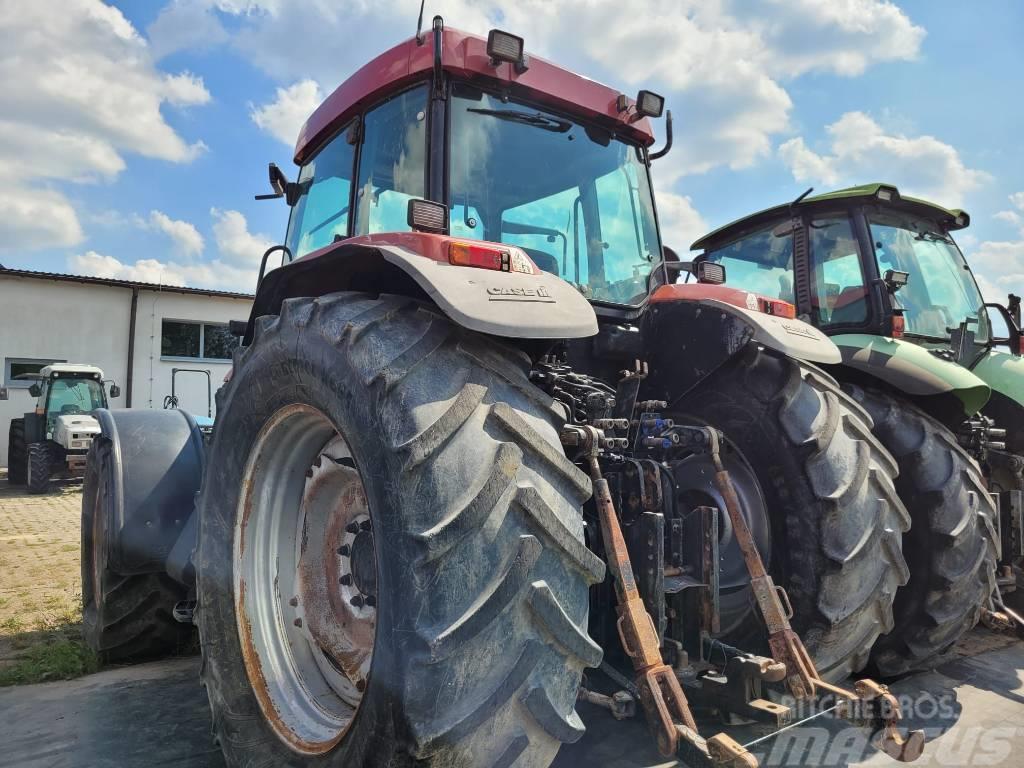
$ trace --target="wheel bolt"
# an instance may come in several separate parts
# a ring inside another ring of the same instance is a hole
[[[360,693],[364,691],[366,686],[366,684],[364,680],[358,680],[356,683],[356,687],[357,689]]]
[[[344,556],[349,556],[351,551],[350,546],[346,544],[339,547],[337,551],[339,555]]]
[[[364,604],[364,598],[360,595],[356,595],[351,598],[350,603],[357,608],[361,608]]]
[[[297,597],[292,597],[289,601],[289,605],[293,607],[297,607],[299,602]]]
[[[347,525],[345,530],[349,533],[354,534],[358,533],[360,529],[359,523],[352,521]]]
[[[375,607],[376,601],[374,596],[370,595],[365,597],[365,605],[368,607]]]
[[[295,618],[293,624],[297,627],[301,628],[303,623],[301,618]]]
[[[360,526],[363,531],[367,531],[371,530],[372,526],[371,521],[368,519],[361,522]]]
[[[352,584],[352,574],[344,574],[339,578],[339,583],[344,586],[348,586]]]

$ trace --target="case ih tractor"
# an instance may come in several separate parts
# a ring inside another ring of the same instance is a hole
[[[900,542],[911,521],[895,490],[897,464],[872,433],[872,417],[816,364],[839,364],[841,354],[822,332],[793,318],[793,305],[725,289],[713,265],[697,271],[697,287],[674,285],[681,265],[662,247],[648,168],[659,156],[647,117],[661,115],[661,98],[641,90],[637,100],[524,53],[522,39],[496,30],[485,40],[445,28],[437,17],[431,33],[397,45],[353,74],[310,116],[296,143],[297,181],[271,166],[271,186],[292,207],[282,265],[262,278],[230,378],[217,394],[217,421],[209,447],[185,411],[101,411],[83,498],[83,589],[86,632],[92,645],[110,659],[156,654],[182,642],[170,615],[198,625],[214,730],[229,765],[545,766],[585,729],[574,702],[594,701],[625,717],[633,706],[647,717],[660,751],[698,765],[755,766],[754,754],[725,734],[699,736],[694,712],[718,712],[781,727],[800,708],[770,698],[773,689],[803,705],[838,696],[836,712],[879,733],[879,747],[902,761],[919,755],[924,735],[899,731],[899,706],[885,688],[869,680],[840,683],[865,666],[876,638],[893,628],[893,601],[908,576]]]
[[[698,240],[692,247],[703,251],[693,262],[724,267],[728,285],[796,304],[797,314],[827,333],[842,352],[842,364],[826,368],[872,416],[877,437],[901,464],[896,486],[913,520],[903,540],[911,579],[897,594],[895,630],[876,646],[874,664],[886,675],[925,665],[972,626],[990,594],[998,560],[1000,587],[1015,588],[1012,566],[1022,557],[1022,490],[1024,486],[1024,361],[1021,357],[1020,298],[1011,294],[1006,306],[986,302],[951,233],[969,225],[968,214],[902,195],[891,185],[871,184],[800,199],[738,220]],[[997,336],[992,325],[1006,326],[1006,336]],[[1003,607],[997,591],[989,608]]]
[[[101,430],[93,412],[108,407],[102,370],[94,366],[75,364],[52,364],[41,369],[38,375],[21,375],[33,379],[29,392],[37,401],[34,411],[11,421],[9,428],[8,457],[8,475],[10,484],[26,485],[30,493],[41,494],[47,491],[53,478],[67,479],[82,477],[89,448],[93,439]],[[119,391],[115,384],[111,384],[111,397],[118,397]]]

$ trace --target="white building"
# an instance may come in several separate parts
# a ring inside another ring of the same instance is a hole
[[[7,466],[7,437],[9,420],[35,408],[28,389],[31,382],[15,378],[19,373],[34,372],[52,361],[98,365],[121,390],[119,397],[110,401],[111,408],[162,408],[171,390],[172,368],[210,371],[212,392],[216,392],[229,368],[231,348],[239,342],[227,330],[229,320],[248,320],[253,297],[245,294],[0,268],[0,362],[4,363],[0,385],[8,388],[9,399],[0,403],[0,466]],[[208,411],[205,374],[178,373],[175,386],[180,407],[200,416]]]

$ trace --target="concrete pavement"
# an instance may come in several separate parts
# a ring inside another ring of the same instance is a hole
[[[105,671],[76,681],[0,689],[0,766],[24,768],[139,768],[154,766],[173,768],[223,768],[220,752],[211,742],[206,696],[198,684],[198,658],[185,658]],[[935,671],[914,676],[893,685],[914,727],[926,727],[929,740],[919,766],[1024,766],[1024,646],[977,630],[965,656],[954,654]],[[897,765],[889,758],[872,749],[863,732],[824,718],[763,742],[754,749],[771,766]],[[563,748],[556,762],[557,768],[580,766],[631,768],[677,765],[656,754],[641,720],[617,723],[599,709],[580,704],[580,713],[589,729],[581,742]],[[758,735],[752,728],[730,728],[729,733],[745,743]],[[701,722],[702,732],[709,736],[722,726],[719,722]]]

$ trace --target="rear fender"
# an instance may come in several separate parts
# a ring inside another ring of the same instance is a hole
[[[540,270],[520,251],[535,273],[529,274],[451,265],[448,260],[448,243],[458,238],[420,233],[387,233],[343,240],[269,272],[258,289],[245,339],[249,344],[255,318],[279,313],[282,301],[292,297],[315,297],[339,291],[361,291],[405,294],[430,300],[454,322],[473,331],[518,339],[561,339],[589,337],[597,333],[597,321],[593,308],[577,289],[559,277]],[[500,245],[508,251],[514,246]]]
[[[202,436],[192,417],[183,410],[101,409],[95,413],[104,437],[111,442],[111,473],[107,478],[110,501],[106,507],[107,561],[110,569],[123,575],[166,572],[184,583],[191,582],[191,556],[195,545],[194,498],[200,487],[204,462],[204,450]]]
[[[701,310],[727,314],[750,329],[750,339],[764,346],[795,358],[819,364],[834,364],[840,361],[839,351],[829,337],[811,325],[802,321],[760,311],[760,300],[771,302],[775,300],[724,285],[702,284],[679,284],[663,286],[656,290],[651,299],[652,309],[675,304],[685,304],[702,308]],[[693,311],[693,315],[699,318],[700,312]],[[673,335],[680,329],[673,329]]]
[[[1006,441],[1009,449],[1016,453],[1024,453],[1024,358],[1005,352],[990,349],[977,364],[972,368],[972,372],[992,388],[992,396],[983,409],[984,413],[995,420],[997,426],[1007,428],[1008,432]]]
[[[983,379],[963,366],[938,357],[925,348],[913,342],[868,334],[844,334],[831,337],[841,351],[843,365],[879,380],[898,392],[920,397],[946,395],[953,395],[967,417],[976,413],[988,402],[992,389]]]
[[[672,402],[694,387],[751,344],[757,344],[787,355],[807,360],[834,363],[839,361],[839,354],[830,341],[816,330],[798,321],[771,317],[713,300],[693,301],[653,301],[643,319],[643,337],[649,340],[650,384],[662,399]]]

